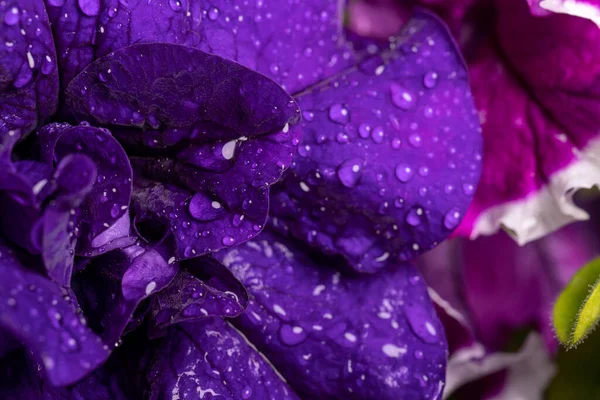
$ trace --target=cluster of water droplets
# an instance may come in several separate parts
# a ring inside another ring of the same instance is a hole
[[[461,144],[470,145],[468,133],[476,131],[475,112],[464,75],[459,62],[455,71],[443,61],[436,63],[428,59],[442,53],[446,57],[455,57],[444,48],[446,41],[430,36],[409,45],[399,45],[394,53],[382,53],[360,62],[358,71],[350,71],[299,97],[303,113],[305,140],[299,147],[293,171],[298,191],[291,184],[292,202],[282,197],[281,209],[297,210],[305,224],[310,223],[312,229],[304,229],[297,235],[306,235],[309,242],[331,242],[344,233],[344,214],[336,211],[338,202],[353,204],[353,195],[362,203],[353,207],[369,208],[365,213],[393,217],[395,221],[379,219],[374,228],[376,235],[387,240],[402,237],[402,257],[411,258],[415,252],[429,248],[437,243],[423,238],[427,230],[436,230],[441,239],[447,232],[456,228],[462,217],[467,198],[472,197],[481,158],[479,154],[461,153]],[[330,228],[325,232],[316,219],[341,221],[337,232]],[[301,230],[282,217],[282,229]],[[345,190],[336,188],[331,171]],[[390,256],[381,253],[375,258],[387,260]],[[408,34],[413,34],[420,28],[415,28]],[[319,198],[312,196],[313,192],[319,193]],[[406,230],[398,227],[404,222]]]
[[[226,264],[252,294],[240,330],[249,334],[259,329],[269,344],[276,339],[285,349],[278,347],[274,354],[269,345],[259,345],[273,361],[276,367],[284,351],[286,361],[292,352],[298,363],[311,374],[317,374],[313,370],[325,353],[344,368],[343,379],[353,381],[343,387],[351,393],[366,384],[375,385],[416,385],[436,391],[443,368],[443,335],[432,311],[424,300],[413,302],[424,295],[424,285],[418,273],[394,277],[390,286],[376,276],[368,279],[361,278],[360,285],[340,273],[318,274],[319,268],[306,260],[295,259],[293,251],[277,241],[268,240],[250,241],[244,245],[248,250],[233,250],[224,257]],[[347,307],[339,307],[340,298],[347,302],[353,298],[347,291],[369,294],[370,302],[349,307],[353,315],[348,315]],[[354,349],[368,352],[373,359],[389,359],[379,366],[381,376],[373,376],[370,365],[356,355]],[[425,359],[424,351],[432,345],[439,346],[439,365],[428,366],[435,361]],[[405,288],[398,291],[398,282],[404,282]],[[247,265],[249,259],[261,261]],[[373,307],[372,301],[380,302],[378,307]]]
[[[29,10],[17,4],[13,6],[0,5],[0,16],[4,16],[2,22],[5,26],[0,28],[6,30],[5,42],[0,44],[6,47],[2,52],[7,57],[24,57],[21,65],[13,82],[14,87],[18,89],[23,87],[30,83],[38,70],[45,76],[52,74],[56,68],[56,63],[52,46],[47,40],[50,36],[49,27],[43,23],[43,15],[38,14],[39,10]]]

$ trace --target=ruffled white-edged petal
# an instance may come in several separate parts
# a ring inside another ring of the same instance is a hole
[[[508,371],[506,380],[500,393],[489,400],[505,400],[526,399],[531,400],[542,399],[542,395],[548,384],[556,372],[556,368],[552,361],[541,336],[536,333],[530,333],[518,353],[495,353],[486,355],[483,347],[479,342],[470,347],[461,349],[451,355],[448,364],[445,389],[443,399],[449,398],[454,391],[465,384],[506,369]]]
[[[590,20],[600,27],[600,2],[597,1],[583,0],[531,0],[529,1],[531,8],[535,7],[549,12],[566,14],[583,18]]]
[[[500,227],[504,227],[514,238],[521,245],[540,238],[574,221],[586,220],[590,217],[587,212],[580,208],[574,203],[573,197],[578,189],[587,189],[600,185],[600,138],[590,142],[586,148],[582,150],[573,149],[576,160],[550,177],[547,185],[539,191],[532,194],[526,198],[501,204],[490,208],[482,212],[476,219],[470,238],[474,239],[480,235],[491,235],[498,231]]]

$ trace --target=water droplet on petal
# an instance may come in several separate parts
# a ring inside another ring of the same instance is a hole
[[[365,139],[369,138],[371,132],[371,128],[368,124],[364,124],[364,123],[359,126],[359,134],[361,138]]]
[[[53,72],[55,68],[55,64],[50,56],[45,56],[42,61],[42,65],[41,70],[44,75],[47,75]]]
[[[171,9],[175,11],[180,11],[182,7],[180,0],[169,0],[169,4]]]
[[[421,306],[417,304],[409,303],[404,306],[407,319],[412,330],[424,343],[435,343],[440,340],[437,329],[430,318],[431,314]]]
[[[459,224],[461,216],[461,214],[459,210],[455,208],[453,208],[445,214],[444,219],[444,225],[447,229],[451,230],[455,228]]]
[[[423,83],[425,87],[430,89],[435,87],[437,83],[438,75],[436,72],[432,71],[427,73],[426,73],[423,80]]]
[[[196,255],[196,251],[191,246],[187,246],[184,250],[184,255],[186,258],[190,258],[195,256]]]
[[[469,196],[473,195],[473,194],[475,190],[474,185],[470,184],[463,184],[462,186],[464,194]]]
[[[303,119],[309,122],[313,121],[314,117],[314,113],[310,111],[304,111],[302,114]]]
[[[236,214],[233,217],[232,221],[232,225],[235,227],[240,227],[244,218],[244,215]]]
[[[413,147],[417,148],[421,147],[422,141],[422,139],[420,135],[418,134],[411,134],[409,137],[409,142]]]
[[[396,167],[395,172],[396,178],[401,182],[405,183],[409,181],[413,176],[414,175],[414,171],[411,167],[406,164],[400,164]]]
[[[235,139],[224,144],[221,151],[223,157],[227,160],[229,160],[233,158],[235,151],[237,142]]]
[[[222,240],[222,244],[226,246],[230,246],[234,244],[235,243],[235,239],[233,237],[229,236],[224,236]]]
[[[302,342],[306,339],[307,335],[303,328],[297,326],[293,327],[288,324],[283,324],[279,332],[279,337],[283,343],[289,346],[293,346],[298,344]]]
[[[57,330],[61,327],[63,319],[62,320],[62,315],[55,309],[54,308],[50,308],[47,313],[51,323]]]
[[[209,20],[214,21],[219,17],[219,11],[218,9],[213,7],[208,12],[208,16]]]
[[[378,144],[383,142],[384,138],[384,132],[382,127],[380,126],[378,126],[374,128],[371,135],[373,141]]]
[[[224,213],[223,208],[220,203],[211,199],[203,193],[196,193],[190,201],[188,208],[191,216],[195,219],[199,221],[208,221],[216,219]]]
[[[13,7],[9,10],[8,10],[4,16],[4,22],[5,24],[10,26],[14,25],[18,22],[19,16],[19,10],[17,7]]]
[[[62,340],[61,349],[65,352],[73,352],[79,349],[79,346],[76,340],[71,335],[64,331],[62,332],[61,333],[61,342]]]
[[[405,219],[407,224],[413,226],[417,226],[421,224],[422,220],[424,217],[424,213],[423,208],[419,207],[412,207],[408,212]]]
[[[252,389],[249,387],[245,387],[242,391],[242,395],[241,393],[242,399],[246,400],[250,398],[252,394]]]
[[[349,112],[347,108],[343,105],[341,104],[335,104],[330,107],[329,112],[329,118],[333,121],[338,123],[343,124],[347,123],[349,119]]]
[[[357,183],[362,175],[362,171],[364,167],[364,161],[359,158],[352,158],[341,163],[338,167],[336,172],[339,180],[346,187],[351,188],[355,187]]]
[[[395,106],[403,110],[408,110],[412,108],[416,105],[416,95],[410,91],[397,84],[393,83],[391,84],[390,89],[392,97],[392,101]]]

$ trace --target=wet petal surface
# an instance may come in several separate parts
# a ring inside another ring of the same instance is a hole
[[[357,270],[372,272],[386,265],[387,260],[407,260],[435,246],[457,227],[471,200],[478,181],[481,165],[481,135],[476,113],[470,93],[464,64],[447,30],[439,20],[427,13],[419,13],[405,28],[402,35],[396,41],[396,48],[365,60],[359,66],[297,97],[303,111],[303,140],[294,163],[273,195],[271,203],[275,226],[328,252],[343,254]]]
[[[169,334],[161,343],[151,363],[148,376],[149,386],[148,392],[149,399],[176,398],[209,398],[213,397],[231,400],[256,398],[278,400],[299,399],[277,374],[266,360],[242,335],[220,318],[208,318],[194,323],[184,323],[169,330]],[[163,361],[170,359],[169,364]]]
[[[142,301],[165,288],[173,279],[177,272],[177,265],[169,264],[158,251],[137,245],[133,245],[110,253],[96,259],[80,274],[76,278],[78,295],[81,300],[82,307],[90,318],[90,323],[101,335],[105,343],[111,346],[118,346],[120,340],[130,321],[134,320],[134,313]]]
[[[0,7],[0,58],[1,62],[0,70],[0,162],[9,161],[12,148],[17,141],[30,133],[38,124],[56,111],[58,100],[58,72],[55,48],[43,0],[13,0],[1,2]]]
[[[41,363],[50,382],[55,385],[63,386],[72,384],[86,375],[106,360],[108,353],[101,341],[85,324],[85,319],[78,313],[69,299],[69,293],[63,290],[53,282],[22,266],[14,253],[5,243],[0,243],[0,268],[3,279],[0,285],[0,324],[25,345]]]
[[[91,192],[87,195],[85,203],[81,208],[81,236],[85,243],[94,247],[99,247],[105,240],[96,241],[95,246],[91,243],[103,232],[115,224],[127,211],[131,197],[132,185],[132,169],[127,155],[119,143],[111,135],[109,131],[84,125],[72,127],[66,124],[51,124],[42,128],[38,134],[41,146],[43,159],[51,164],[59,161],[68,154],[83,154],[93,161],[97,170],[97,176]]]
[[[76,114],[93,116],[99,123],[114,126],[120,139],[142,140],[143,147],[136,146],[137,152],[161,151],[164,157],[132,157],[136,175],[133,201],[135,216],[140,223],[152,221],[167,224],[176,239],[176,258],[189,258],[241,242],[256,235],[263,227],[267,217],[269,188],[290,164],[293,152],[299,140],[299,132],[290,126],[299,120],[299,109],[291,97],[273,81],[236,63],[187,47],[165,44],[147,44],[128,47],[96,61],[72,82],[68,89],[68,102]]]
[[[137,43],[160,42],[186,45],[236,61],[273,79],[281,85],[290,93],[295,93],[330,76],[349,64],[350,53],[344,42],[342,32],[342,3],[336,0],[265,0],[261,1],[209,0],[163,0],[148,2],[127,2],[108,0],[86,2],[97,6],[91,12],[81,7],[82,2],[75,0],[47,1],[60,57],[63,85],[67,84],[90,63],[95,59],[118,49]]]
[[[443,389],[447,347],[442,327],[436,316],[422,280],[411,265],[405,264],[373,276],[358,276],[353,273],[341,274],[330,267],[347,267],[342,259],[314,255],[312,260],[302,252],[308,252],[305,247],[265,230],[260,237],[234,249],[220,251],[215,255],[245,284],[250,296],[248,309],[233,322],[268,357],[296,391],[306,398],[325,399],[375,398],[380,399],[436,399]]]
[[[154,327],[160,329],[185,321],[202,319],[207,317],[220,316],[231,318],[239,315],[245,310],[248,300],[247,292],[241,283],[234,277],[230,271],[217,261],[208,257],[190,259],[180,264],[181,267],[173,281],[169,286],[154,297],[152,305],[152,314]]]

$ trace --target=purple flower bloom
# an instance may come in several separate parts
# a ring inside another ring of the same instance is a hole
[[[6,278],[0,286],[0,354],[8,363],[0,368],[0,397],[61,398],[163,398],[206,397],[278,399],[316,398],[440,399],[444,386],[448,343],[422,277],[408,261],[439,244],[457,228],[472,199],[481,171],[482,137],[464,62],[447,28],[436,16],[419,11],[388,45],[346,34],[342,25],[343,4],[336,0],[203,1],[13,0],[0,3],[0,60],[0,109],[0,269]]]

